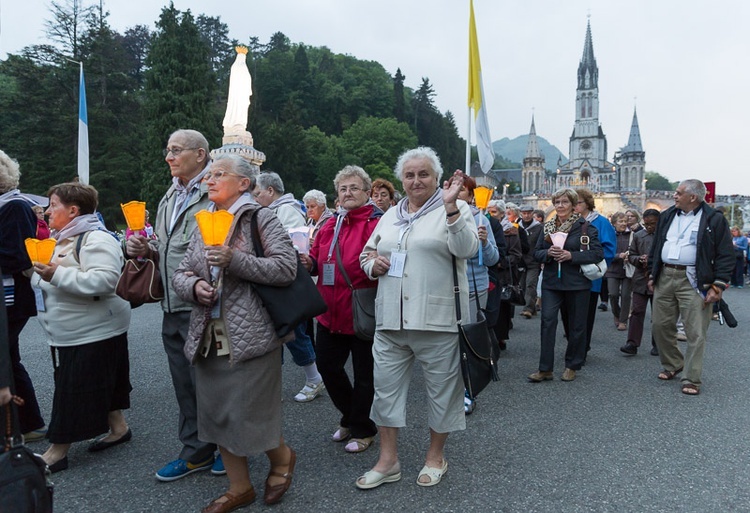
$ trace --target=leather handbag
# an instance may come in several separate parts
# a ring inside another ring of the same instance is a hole
[[[158,266],[158,257],[155,259],[127,259],[117,283],[115,291],[116,294],[130,303],[132,308],[136,308],[145,303],[152,303],[161,301],[165,295]]]
[[[519,284],[514,284],[513,275],[513,271],[509,257],[507,257],[510,280],[509,284],[502,285],[500,292],[500,300],[504,302],[508,302],[515,305],[524,306],[526,305],[524,293]]]
[[[463,322],[461,315],[460,302],[460,294],[455,256],[453,258],[453,270],[455,305],[458,324],[459,338],[460,364],[465,388],[471,400],[475,400],[479,393],[486,388],[491,381],[498,381],[497,367],[496,365],[499,348],[494,345],[490,335],[485,317],[480,308],[478,297],[475,293],[477,312],[477,318],[475,322]]]
[[[603,258],[600,262],[588,264],[581,264],[580,267],[581,271],[587,279],[594,281],[603,277],[607,270],[607,262]],[[581,244],[581,251],[589,251],[589,238],[587,234],[588,221],[586,221],[582,227]]]
[[[282,339],[303,322],[327,311],[327,307],[314,282],[297,255],[297,272],[294,280],[290,285],[278,286],[256,283],[251,283],[260,300],[272,319],[277,336]],[[251,214],[251,233],[254,250],[257,257],[264,257],[257,219],[257,210]]]
[[[371,287],[358,289],[354,289],[351,281],[344,267],[342,262],[339,244],[336,242],[336,253],[337,263],[342,274],[351,292],[352,298],[352,305],[353,327],[355,335],[359,339],[371,342],[374,338],[376,322],[375,319],[375,301],[377,293],[377,287]]]
[[[0,456],[0,511],[5,511],[17,513],[45,513],[52,512],[53,504],[53,486],[50,480],[50,473],[45,462],[36,454],[25,446],[15,417],[17,405],[12,402],[4,408],[6,423],[4,451]],[[18,404],[24,402],[19,398],[13,398]]]
[[[631,232],[629,239],[628,250],[626,253],[626,257],[623,263],[626,278],[632,278],[635,274],[636,268],[629,260],[629,249],[633,242],[634,232]]]

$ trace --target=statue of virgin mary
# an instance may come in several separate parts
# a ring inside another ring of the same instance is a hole
[[[252,94],[252,80],[246,62],[246,56],[248,49],[243,46],[236,46],[237,55],[230,72],[229,89],[227,107],[223,123],[225,134],[232,133],[241,133],[246,130],[248,119],[248,111],[250,103],[250,97]]]

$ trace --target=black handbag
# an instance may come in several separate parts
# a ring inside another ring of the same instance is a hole
[[[504,302],[509,302],[514,305],[525,306],[526,302],[525,301],[524,293],[519,284],[514,284],[513,271],[509,256],[508,259],[508,270],[510,278],[510,283],[502,286],[500,292],[500,300]]]
[[[41,458],[25,446],[15,417],[16,405],[10,402],[5,408],[6,425],[4,451],[0,456],[0,511],[18,513],[45,513],[52,512],[53,502],[53,486],[49,478],[50,474],[46,464]]]
[[[252,283],[253,288],[258,295],[273,321],[276,333],[280,338],[286,336],[302,323],[327,311],[327,306],[311,277],[297,255],[297,270],[295,279],[290,285],[276,286],[266,284]],[[251,233],[254,250],[257,257],[263,257],[264,255],[259,232],[256,211],[251,216]]]
[[[339,245],[337,241],[336,246],[336,257],[339,268],[352,294],[352,305],[353,327],[355,334],[359,339],[371,342],[374,338],[376,322],[375,319],[375,301],[377,293],[377,287],[371,287],[358,289],[354,289],[351,281],[343,265],[341,257]]]
[[[459,335],[460,363],[463,377],[464,385],[470,399],[475,400],[479,393],[486,388],[491,381],[498,381],[496,362],[499,349],[494,346],[487,326],[486,319],[480,308],[478,297],[475,293],[477,316],[476,322],[462,322],[460,303],[460,295],[457,272],[456,260],[453,256],[453,272],[455,304]]]

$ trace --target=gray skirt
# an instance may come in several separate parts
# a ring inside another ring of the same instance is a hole
[[[281,347],[261,356],[229,366],[229,356],[217,356],[213,346],[207,358],[198,357],[195,365],[198,426],[198,438],[202,441],[219,445],[237,456],[249,456],[279,447],[281,434]]]

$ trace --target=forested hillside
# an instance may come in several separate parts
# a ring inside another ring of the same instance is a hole
[[[122,221],[118,203],[143,198],[152,212],[171,179],[161,153],[170,132],[179,128],[194,128],[206,134],[212,147],[220,146],[229,75],[236,43],[249,46],[248,65],[254,82],[248,125],[258,149],[267,155],[265,168],[280,172],[289,190],[299,196],[312,187],[331,193],[333,175],[346,164],[360,164],[374,177],[393,178],[391,169],[402,150],[420,144],[435,147],[447,170],[464,167],[464,141],[460,139],[451,112],[440,113],[433,102],[436,94],[428,78],[410,81],[419,87],[406,87],[408,70],[397,69],[393,75],[376,62],[331,52],[328,48],[306,46],[277,31],[265,44],[253,36],[246,41],[229,40],[227,23],[218,18],[176,9],[173,4],[164,8],[158,20],[148,20],[119,34],[108,25],[108,13],[98,7],[82,8],[71,0],[62,0],[51,4],[45,44],[30,46],[0,62],[0,148],[21,163],[21,189],[43,195],[49,186],[76,177],[79,68],[74,61],[83,62],[86,80],[89,127],[91,182],[100,192],[100,208],[109,224]]]

